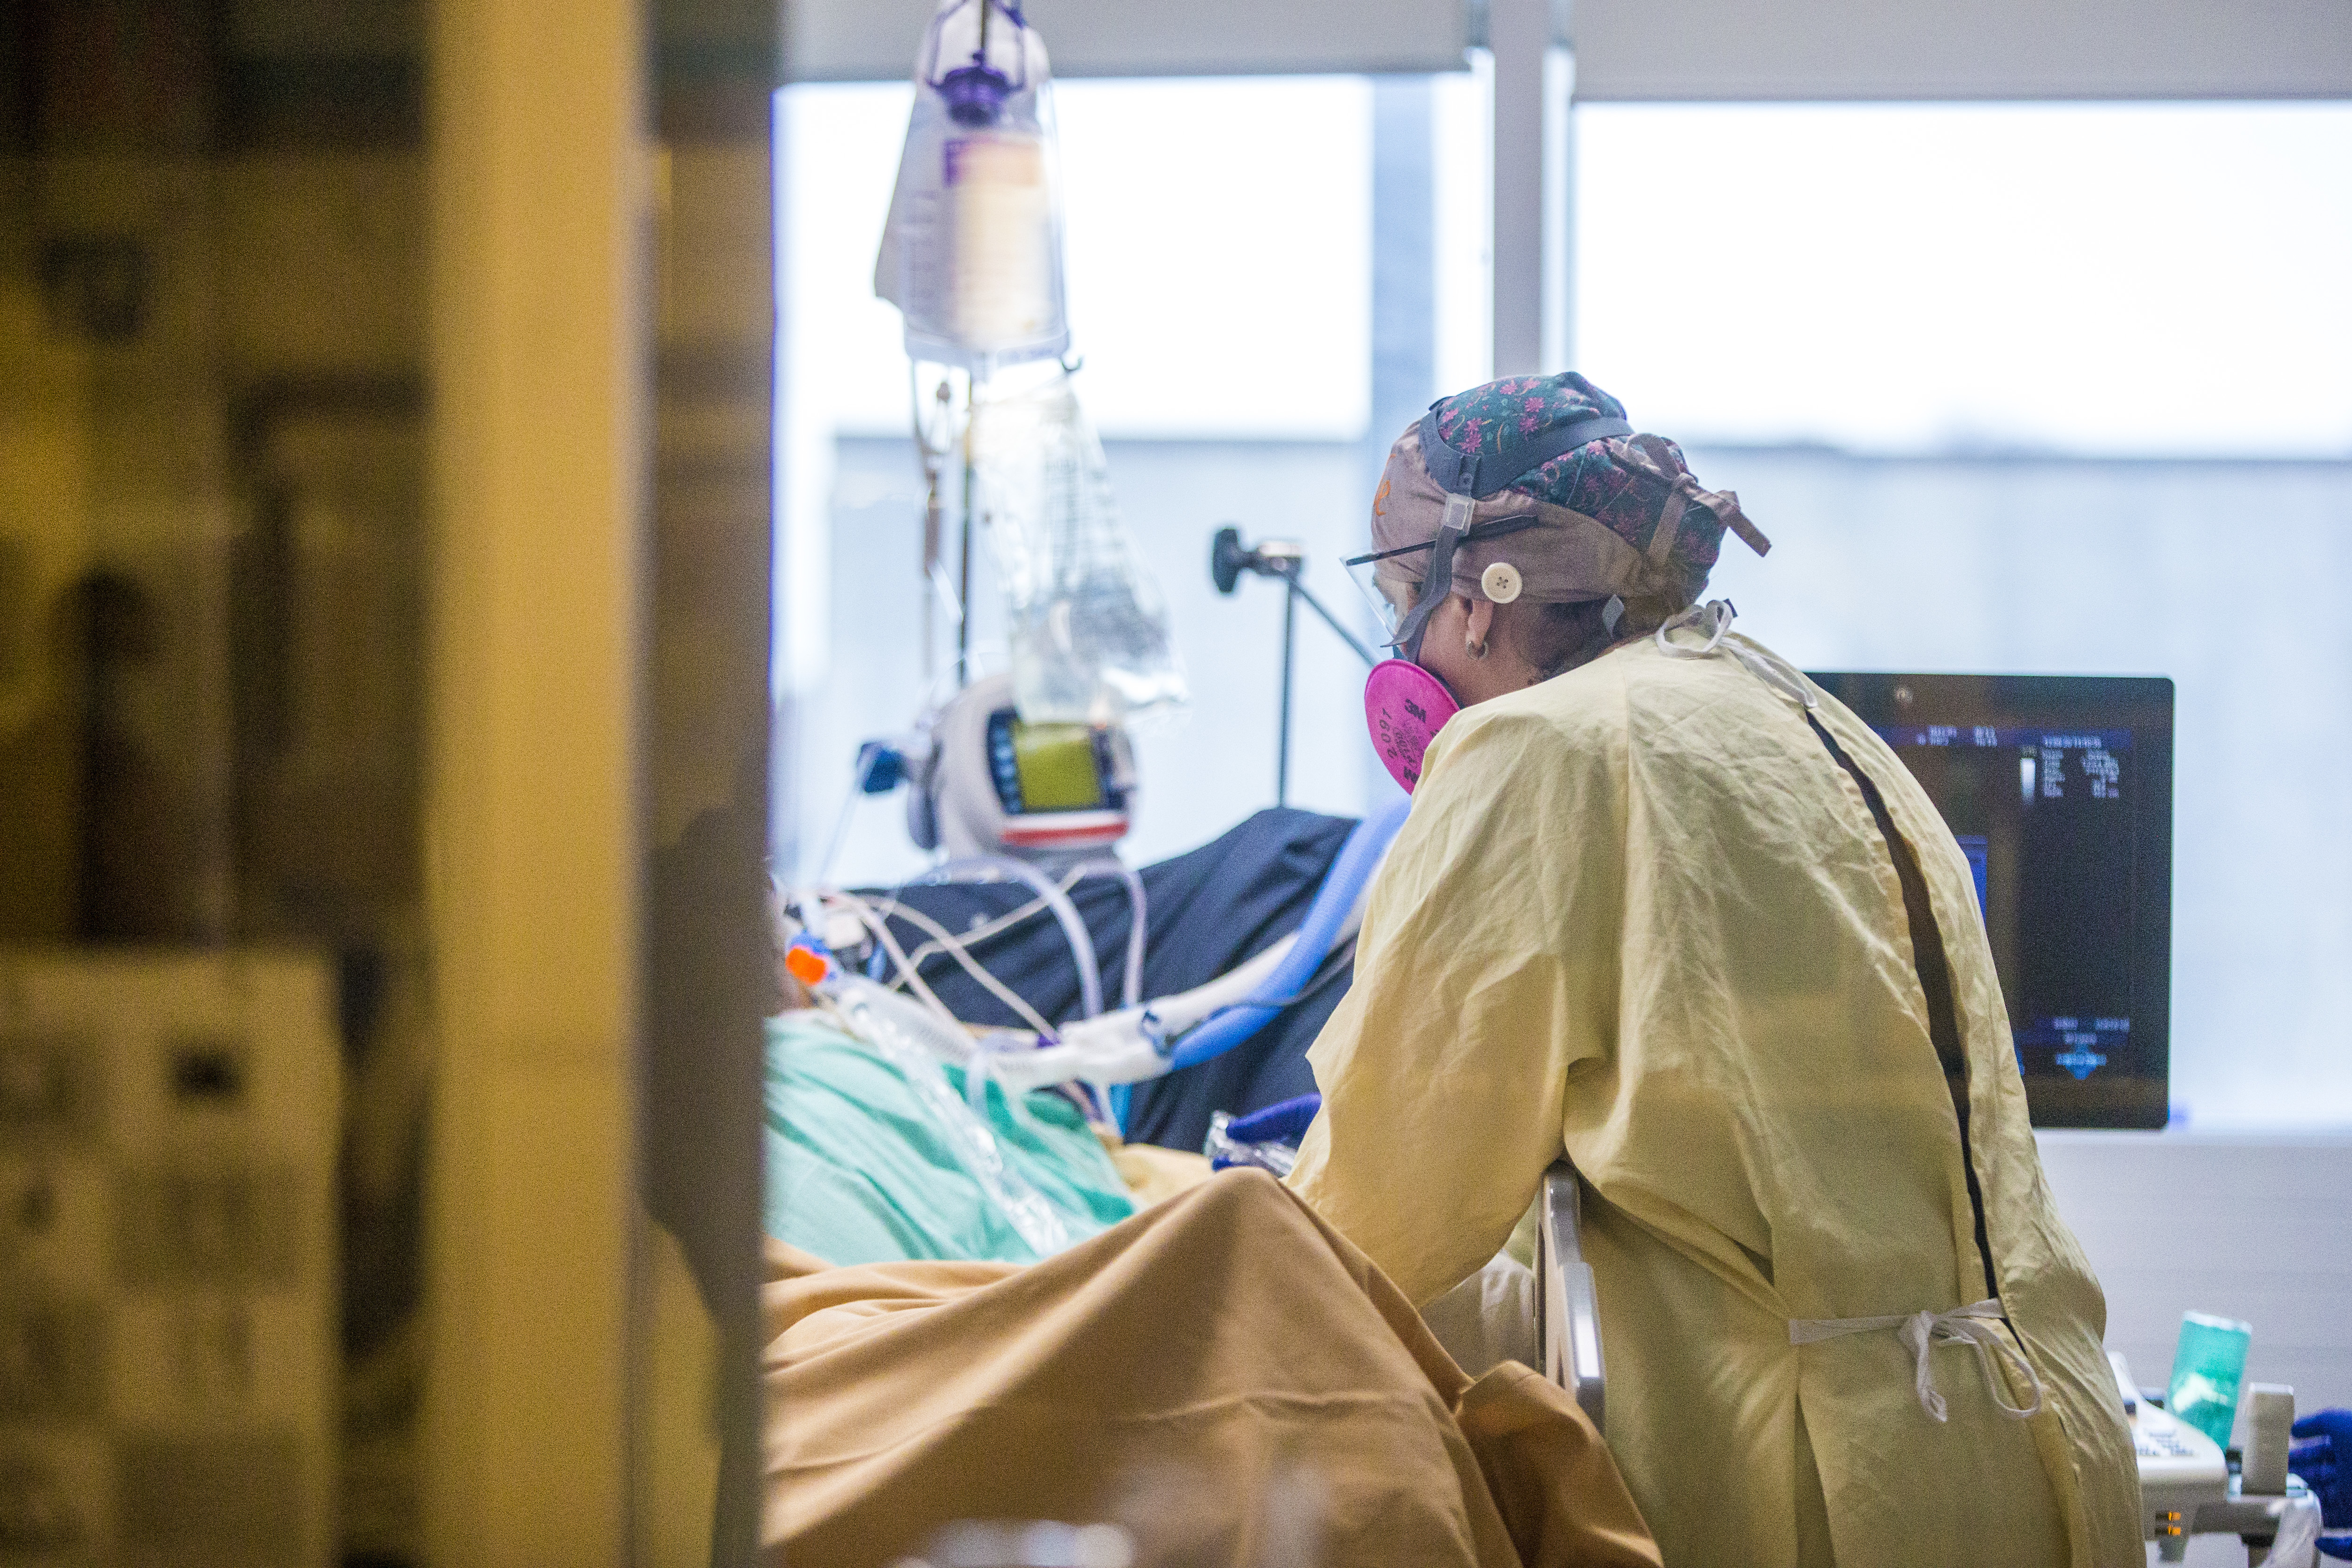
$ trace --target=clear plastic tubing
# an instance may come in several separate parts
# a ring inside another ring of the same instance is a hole
[[[1133,1008],[1140,1004],[1147,931],[1146,891],[1138,872],[1112,857],[1082,862],[1076,869],[1082,876],[1117,876],[1124,881],[1130,904],[1130,926],[1127,945],[1126,968],[1122,988],[1122,1007]]]
[[[945,1029],[923,1009],[883,986],[836,967],[820,988],[857,1035],[900,1071],[941,1130],[956,1157],[1022,1238],[1042,1258],[1068,1248],[1074,1239],[1061,1213],[1005,1157],[999,1138],[972,1107],[955,1094],[938,1054],[940,1040],[927,1049],[921,1037]],[[966,1071],[982,1071],[976,1055]]]

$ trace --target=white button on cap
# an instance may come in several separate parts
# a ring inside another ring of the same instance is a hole
[[[1521,594],[1522,578],[1517,569],[1507,562],[1498,561],[1487,566],[1481,577],[1480,585],[1486,598],[1497,604],[1513,602]]]

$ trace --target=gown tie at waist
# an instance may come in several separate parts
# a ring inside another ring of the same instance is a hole
[[[1790,1320],[1790,1343],[1798,1345],[1892,1328],[1913,1352],[1916,1364],[1915,1387],[1921,1407],[1938,1424],[1948,1420],[1947,1402],[1935,1385],[1930,1362],[1931,1348],[1940,1344],[1966,1344],[1976,1350],[1990,1395],[2005,1417],[2027,1419],[2042,1409],[2044,1389],[2033,1367],[1998,1326],[2004,1315],[1998,1300],[1990,1298],[1939,1313],[1930,1312],[1837,1320]],[[1995,1354],[2005,1359],[2031,1387],[2031,1402],[2021,1407],[2009,1404],[1993,1364]]]

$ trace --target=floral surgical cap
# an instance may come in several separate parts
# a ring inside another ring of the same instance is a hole
[[[1675,442],[1649,434],[1591,441],[1546,462],[1475,504],[1475,521],[1533,513],[1538,527],[1465,544],[1454,553],[1454,591],[1478,598],[1480,574],[1495,560],[1508,560],[1519,570],[1527,597],[1537,601],[1570,602],[1617,596],[1675,609],[1695,601],[1704,589],[1727,528],[1761,555],[1770,543],[1741,512],[1735,494],[1700,488]],[[1500,451],[1507,440],[1595,416],[1623,419],[1622,404],[1573,371],[1552,376],[1507,378],[1440,400],[1433,408],[1435,430],[1447,444],[1465,453]],[[1374,548],[1385,552],[1434,538],[1444,516],[1445,494],[1430,476],[1421,454],[1422,425],[1419,421],[1394,444],[1374,507]]]

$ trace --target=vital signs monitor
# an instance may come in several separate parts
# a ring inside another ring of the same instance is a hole
[[[2173,716],[2173,684],[2167,678],[1814,673],[1811,678],[1847,705],[1891,747],[1934,800],[1970,864],[2035,1126],[2160,1128],[2168,1120]]]

